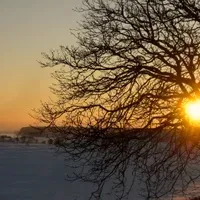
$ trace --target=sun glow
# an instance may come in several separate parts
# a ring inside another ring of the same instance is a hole
[[[187,117],[188,115],[189,120],[193,121],[194,122],[200,122],[200,98],[199,100],[191,101],[185,104],[185,110]]]

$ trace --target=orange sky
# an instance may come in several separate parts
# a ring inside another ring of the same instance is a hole
[[[17,0],[1,0],[0,5],[0,25],[1,33],[0,42],[1,46],[0,51],[0,70],[1,74],[0,79],[0,131],[14,131],[19,129],[20,127],[32,124],[34,120],[29,115],[31,109],[39,107],[40,103],[40,100],[45,101],[51,96],[48,86],[49,87],[53,80],[50,77],[50,73],[56,69],[41,68],[37,61],[42,59],[41,52],[47,52],[51,49],[55,49],[61,45],[69,45],[73,44],[75,40],[70,33],[70,28],[77,28],[77,22],[80,18],[80,15],[72,10],[74,7],[81,5],[81,0]]]

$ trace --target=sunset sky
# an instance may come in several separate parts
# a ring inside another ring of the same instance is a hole
[[[56,69],[41,68],[37,61],[42,60],[41,52],[47,52],[51,49],[55,49],[62,45],[72,45],[75,41],[74,37],[70,34],[70,29],[78,27],[77,23],[80,19],[81,15],[73,11],[73,8],[81,5],[82,0],[0,0],[0,45],[0,68],[1,72],[0,85],[0,131],[15,131],[34,122],[34,121],[29,115],[32,109],[40,107],[40,101],[48,100],[51,95],[49,88],[52,82],[49,74]]]

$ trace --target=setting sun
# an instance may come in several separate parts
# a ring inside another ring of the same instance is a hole
[[[196,101],[191,101],[186,104],[185,107],[185,111],[190,120],[198,122],[196,121],[200,121],[200,100],[194,100]]]

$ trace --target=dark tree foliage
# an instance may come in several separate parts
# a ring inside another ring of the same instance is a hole
[[[200,200],[200,197],[193,197],[195,198],[191,198],[188,200]]]
[[[82,9],[77,10],[85,16],[80,23],[80,27],[75,34],[77,41],[76,46],[61,46],[59,50],[44,54],[45,61],[41,62],[43,67],[62,66],[52,75],[56,82],[51,89],[56,96],[56,100],[48,103],[43,103],[41,109],[37,111],[39,121],[46,123],[54,129],[57,140],[56,144],[61,152],[65,152],[70,164],[74,161],[80,172],[74,175],[74,180],[80,180],[96,184],[96,189],[91,195],[91,199],[100,199],[105,189],[111,184],[110,193],[115,195],[115,199],[125,199],[134,189],[134,184],[136,179],[142,182],[144,186],[146,199],[156,199],[168,194],[174,194],[178,184],[183,192],[200,174],[198,167],[200,152],[198,129],[185,115],[184,106],[185,102],[199,97],[200,77],[200,0],[84,0]]]

